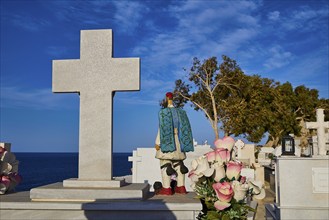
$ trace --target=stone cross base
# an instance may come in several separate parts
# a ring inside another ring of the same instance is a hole
[[[54,200],[45,202],[41,201],[30,201],[28,192],[18,192],[20,193],[9,194],[1,197],[0,213],[1,219],[12,220],[32,219],[37,220],[53,219],[60,220],[76,219],[83,220],[116,219],[124,220],[139,219],[147,220],[162,219],[173,219],[180,220],[195,219],[203,207],[198,199],[195,199],[196,193],[191,193],[184,195],[162,196],[154,196],[150,193],[147,200],[140,201],[123,199],[124,198],[109,200],[99,199],[96,201],[91,202],[86,201],[82,202],[59,202]],[[114,192],[107,192],[108,195]]]
[[[120,187],[124,185],[124,180],[83,180],[75,178],[71,178],[63,181],[63,186],[66,187],[73,187],[92,188],[107,188]]]
[[[115,187],[110,188],[108,187],[101,188],[85,187],[63,187],[63,183],[55,183],[53,184],[47,185],[31,189],[30,194],[30,199],[33,201],[88,201],[109,200],[113,199],[132,200],[142,200],[146,199],[150,188],[149,184],[144,183],[132,184],[128,184],[119,188]]]

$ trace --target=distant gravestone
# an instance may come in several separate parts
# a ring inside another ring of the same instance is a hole
[[[329,122],[325,122],[324,119],[324,109],[317,109],[316,114],[317,117],[317,121],[315,122],[306,122],[306,128],[311,129],[316,129],[317,131],[318,153],[321,157],[322,156],[326,155],[326,144],[325,129],[328,129],[329,127]]]
[[[64,180],[64,187],[117,187],[121,186],[120,181],[112,181],[112,174],[112,104],[113,96],[115,91],[135,91],[140,89],[140,62],[139,58],[112,58],[112,30],[83,30],[81,33],[80,59],[64,60],[53,60],[53,76],[52,83],[53,92],[58,93],[78,93],[80,96],[80,116],[79,139],[79,170],[78,179]]]

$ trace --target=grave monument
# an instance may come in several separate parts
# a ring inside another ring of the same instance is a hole
[[[314,152],[318,152],[319,153],[315,155],[325,156],[327,154],[326,143],[325,133],[325,129],[329,129],[329,124],[328,120],[326,123],[324,120],[324,109],[317,109],[316,114],[317,121],[315,122],[306,122],[306,128],[311,129],[316,129],[317,131],[317,143],[318,149]]]
[[[329,129],[329,122],[325,122],[324,119],[323,109],[317,109],[317,122],[307,122],[306,127],[310,129],[317,129],[318,149],[317,153],[310,158],[302,157],[281,156],[276,159],[275,168],[275,180],[276,204],[266,204],[266,210],[267,216],[273,219],[329,219],[329,166],[329,155],[326,155],[325,138],[325,129]]]
[[[32,188],[30,196],[32,200],[45,200],[49,199],[68,200],[91,200],[103,198],[143,198],[148,190],[147,184],[132,185],[123,187],[124,180],[113,180],[112,173],[112,101],[115,91],[135,91],[140,89],[140,62],[139,58],[113,58],[112,37],[112,30],[90,30],[86,31],[81,31],[80,59],[64,60],[53,60],[53,66],[52,85],[54,93],[78,93],[80,98],[79,153],[79,160],[78,179],[63,180],[63,187],[56,185],[46,187]],[[93,192],[92,188],[99,189]],[[106,188],[112,190],[103,190]]]
[[[80,59],[72,60],[57,60],[53,62],[53,92],[58,93],[70,92],[80,94],[79,158],[79,171],[78,178],[66,180],[62,183],[56,183],[35,188],[30,191],[20,192],[1,196],[0,219],[33,219],[37,220],[52,219],[60,220],[79,219],[87,220],[100,219],[195,219],[202,207],[201,203],[194,198],[195,194],[191,193],[183,196],[165,198],[149,194],[149,183],[125,183],[121,180],[112,180],[112,101],[115,91],[134,91],[140,89],[140,58],[112,58],[112,30],[83,30],[81,34],[81,50]]]

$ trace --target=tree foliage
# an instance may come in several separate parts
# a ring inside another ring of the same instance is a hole
[[[182,107],[189,101],[196,111],[202,111],[213,128],[216,140],[219,136],[219,129],[223,129],[225,136],[232,135],[242,135],[252,142],[259,142],[267,132],[269,135],[269,145],[277,145],[283,135],[292,134],[303,136],[309,135],[303,130],[304,122],[315,120],[315,114],[316,108],[320,107],[325,108],[326,120],[329,118],[329,99],[318,99],[318,90],[307,88],[303,85],[295,88],[288,82],[282,84],[271,79],[263,78],[258,75],[246,75],[241,69],[236,61],[226,56],[222,56],[222,62],[219,64],[216,57],[212,57],[201,62],[198,58],[194,58],[188,73],[188,80],[184,81],[181,79],[176,80],[174,92],[174,103],[176,107]]]

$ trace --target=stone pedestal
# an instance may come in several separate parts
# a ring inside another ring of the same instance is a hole
[[[329,187],[328,183],[329,177],[329,157],[323,156],[324,157],[310,158],[282,157],[278,158],[276,162],[275,176],[276,180],[276,200],[277,204],[272,205],[272,210],[276,219],[329,219]],[[271,209],[268,205],[269,210]]]
[[[30,191],[30,197],[32,201],[86,201],[109,200],[113,199],[134,200],[142,200],[146,199],[149,191],[149,184],[144,183],[136,184],[128,184],[123,186],[119,188],[111,188],[107,187],[99,188],[100,187],[95,188],[89,187],[90,188],[74,187],[63,187],[63,183],[56,183],[34,188]]]
[[[196,193],[191,193],[184,195],[162,196],[155,196],[150,193],[147,200],[129,200],[120,198],[111,200],[105,199],[98,199],[94,201],[65,201],[60,202],[56,201],[49,201],[45,202],[41,201],[30,201],[30,197],[29,192],[18,192],[20,193],[9,194],[1,197],[0,214],[0,219],[13,220],[31,219],[36,220],[67,220],[75,219],[84,220],[117,219],[123,220],[130,219],[141,219],[145,220],[162,219],[176,220],[177,219],[195,219],[201,210],[202,206],[199,200],[195,199]],[[111,191],[106,194],[109,195]]]

